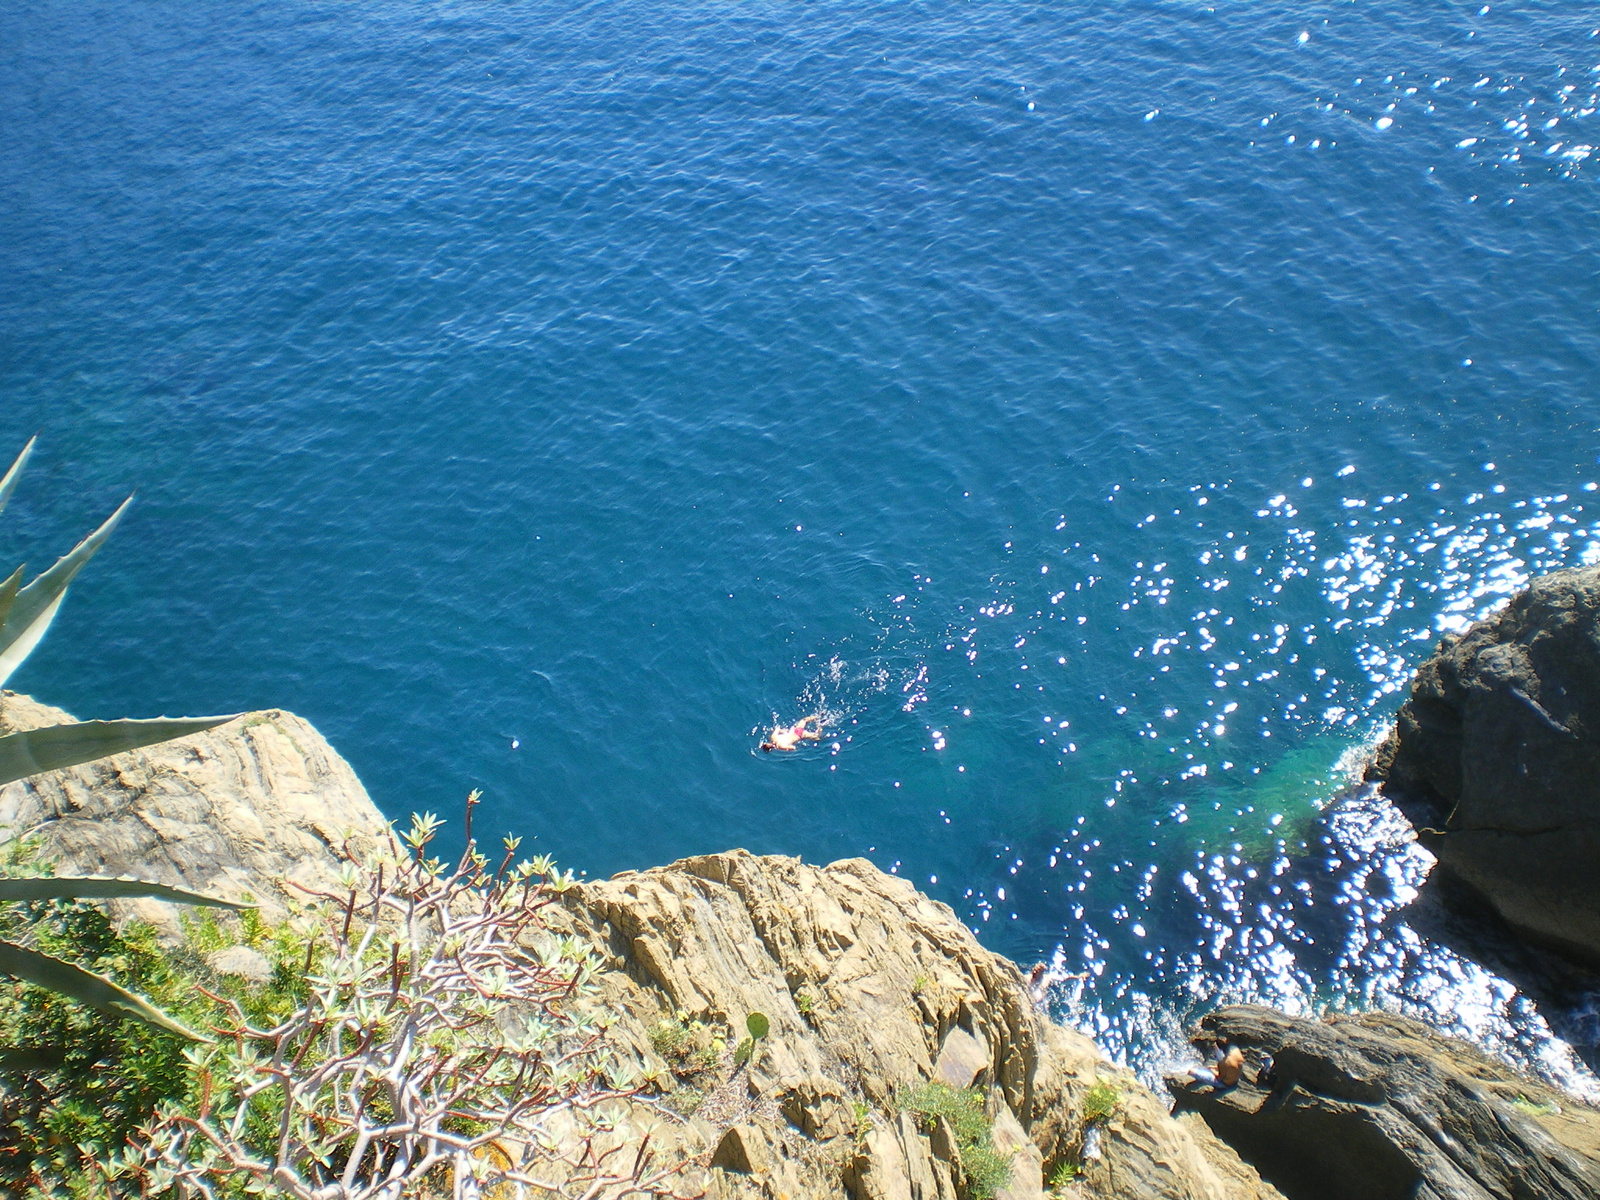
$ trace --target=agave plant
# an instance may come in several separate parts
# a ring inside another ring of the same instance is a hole
[[[0,786],[40,772],[67,767],[209,729],[234,719],[228,716],[78,722],[0,735]],[[69,584],[108,538],[131,502],[131,496],[98,528],[47,570],[22,587],[22,565],[0,584],[0,687],[40,642],[59,609]],[[0,972],[51,990],[114,1016],[130,1016],[195,1040],[205,1040],[146,1001],[101,976],[14,942],[0,939]],[[34,901],[148,897],[189,904],[238,909],[250,906],[141,880],[94,878],[0,879],[0,901]],[[4,510],[36,443],[32,438],[0,481],[0,513]]]

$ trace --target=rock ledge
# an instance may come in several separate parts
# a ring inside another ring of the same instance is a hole
[[[1196,1113],[1293,1200],[1591,1200],[1600,1193],[1600,1111],[1553,1090],[1462,1043],[1400,1016],[1374,1013],[1315,1022],[1253,1006],[1231,1006],[1203,1019],[1196,1041],[1233,1043],[1247,1050],[1247,1065],[1237,1087],[1217,1089],[1180,1076],[1168,1079],[1180,1113]]]

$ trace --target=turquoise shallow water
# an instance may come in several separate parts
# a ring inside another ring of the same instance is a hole
[[[1526,1000],[1388,915],[1427,868],[1381,805],[1320,810],[1341,789],[1339,757],[1374,734],[1428,645],[1542,569],[1600,558],[1600,228],[1594,217],[1600,22],[1580,3],[1386,3],[1349,4],[885,5],[489,5],[11,6],[0,40],[0,442],[43,433],[35,466],[0,530],[0,550],[41,566],[136,487],[139,501],[15,685],[91,717],[292,707],[328,733],[387,812],[457,811],[468,787],[485,789],[481,821],[592,875],[736,845],[820,860],[863,854],[948,902],[997,950],[1056,963],[1055,1006],[1148,1071],[1159,1065],[1187,1014],[1218,996],[1414,1007],[1565,1078],[1576,1068]],[[830,717],[829,739],[792,757],[757,753],[760,729],[816,710]]]

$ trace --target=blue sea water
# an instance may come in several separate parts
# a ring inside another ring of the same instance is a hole
[[[862,854],[948,903],[998,951],[1053,963],[1053,1006],[1148,1072],[1173,1052],[1183,1020],[1218,997],[1416,1010],[1581,1087],[1592,1082],[1510,985],[1417,934],[1395,913],[1428,869],[1393,813],[1367,798],[1329,807],[1430,645],[1542,570],[1600,559],[1599,12],[1578,2],[1116,3],[284,3],[247,5],[12,3],[0,21],[0,454],[40,432],[40,452],[0,531],[5,560],[45,565],[136,488],[137,504],[14,685],[89,717],[290,708],[312,719],[352,762],[386,813],[458,812],[469,787],[485,790],[478,824],[594,875],[734,846],[822,861]],[[830,722],[826,741],[791,756],[757,751],[764,729],[816,711]]]

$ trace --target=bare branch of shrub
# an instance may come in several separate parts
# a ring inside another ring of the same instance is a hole
[[[275,1028],[253,1028],[237,1004],[211,1032],[218,1040],[188,1054],[198,1088],[186,1106],[169,1106],[112,1168],[148,1195],[217,1198],[253,1192],[305,1200],[400,1200],[401,1195],[555,1197],[589,1200],[672,1195],[684,1163],[659,1163],[626,1115],[640,1088],[606,1046],[607,1019],[589,1014],[584,1004],[596,965],[587,947],[549,932],[540,914],[572,883],[545,860],[491,870],[472,844],[453,868],[426,855],[440,822],[424,813],[404,838],[410,849],[346,869],[342,893],[310,894],[298,917],[306,931],[304,1002]]]

